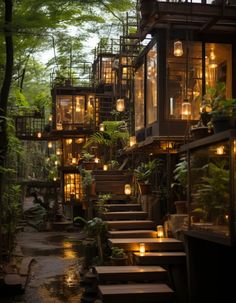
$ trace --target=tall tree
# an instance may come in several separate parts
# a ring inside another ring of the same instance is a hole
[[[2,199],[4,190],[3,187],[4,186],[3,181],[5,162],[7,151],[7,122],[6,118],[7,114],[7,106],[9,93],[11,84],[13,67],[13,40],[11,28],[12,26],[12,17],[13,5],[12,0],[4,0],[5,8],[5,19],[3,31],[4,31],[5,45],[6,60],[5,65],[5,74],[0,92],[0,243],[1,247],[0,255],[2,250],[2,232],[1,228],[2,224],[1,220],[2,218]]]

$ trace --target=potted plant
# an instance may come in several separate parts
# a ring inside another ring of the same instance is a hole
[[[143,194],[147,194],[150,186],[150,180],[155,170],[160,164],[160,160],[156,159],[145,162],[141,162],[139,166],[136,166],[138,167],[134,169],[134,175],[137,181],[139,189],[142,195]]]
[[[87,170],[83,169],[81,170],[82,180],[82,184],[83,192],[85,195],[87,197],[91,195],[95,195],[95,184],[93,175],[91,170]]]
[[[94,158],[95,156],[88,151],[86,150],[82,150],[81,154],[82,164],[83,168],[87,170],[92,170],[94,167]]]
[[[212,127],[215,133],[217,133],[235,127],[236,107],[236,99],[230,98],[226,98],[225,93],[226,92],[225,83],[218,82],[215,88],[207,88],[207,92],[202,101],[202,106],[203,110],[207,108],[209,109],[210,120],[208,123],[208,127],[210,128]]]
[[[127,255],[124,250],[123,248],[120,248],[116,246],[113,246],[111,249],[111,257],[110,257],[112,265],[127,265],[127,259],[128,261]]]
[[[99,194],[98,196],[98,200],[96,202],[96,210],[99,216],[100,215],[104,215],[108,210],[106,206],[105,206],[111,198],[113,196],[110,194]]]
[[[173,172],[174,174],[174,181],[171,185],[171,188],[175,189],[175,196],[176,194],[178,200],[176,201],[175,202],[176,210],[177,214],[180,214],[187,213],[187,202],[186,198],[187,192],[187,176],[188,164],[185,156],[184,156],[182,157],[181,157],[178,163],[177,163]]]

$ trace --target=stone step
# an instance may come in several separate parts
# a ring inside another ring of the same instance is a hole
[[[167,271],[163,267],[159,266],[142,266],[134,265],[130,266],[126,265],[124,266],[96,266],[94,269],[97,276],[98,283],[101,284],[114,282],[121,281],[119,282],[130,281],[136,282],[139,281],[143,282],[146,281],[151,281],[166,282],[168,279]]]
[[[133,259],[135,264],[144,265],[169,265],[186,264],[186,253],[184,252],[148,252],[144,254],[140,254],[139,252],[134,252],[133,255]]]
[[[141,205],[139,204],[135,204],[125,203],[127,204],[121,203],[117,204],[113,203],[114,204],[106,204],[103,206],[109,210],[109,211],[113,212],[113,211],[117,212],[118,211],[137,211],[142,210]]]
[[[108,231],[108,238],[144,238],[156,238],[157,232],[153,230],[120,230],[118,231]]]
[[[107,285],[99,285],[98,288],[99,295],[103,303],[128,303],[132,302],[139,303],[161,303],[174,302],[174,292],[168,285],[160,283],[138,283],[136,284],[129,284]]]
[[[109,238],[108,241],[110,247],[115,246],[122,248],[126,251],[139,251],[140,243],[144,243],[145,245],[145,250],[148,251],[179,251],[183,251],[184,249],[183,242],[174,238],[120,238],[122,239],[116,238]]]
[[[133,230],[142,229],[140,230],[147,229],[151,229],[155,227],[155,223],[153,221],[149,220],[119,220],[115,221],[105,221],[108,225],[108,229],[111,230]]]
[[[102,214],[102,218],[106,220],[115,220],[113,221],[122,220],[143,220],[147,218],[148,214],[147,212],[143,211],[121,211],[117,212],[104,212],[106,213]]]

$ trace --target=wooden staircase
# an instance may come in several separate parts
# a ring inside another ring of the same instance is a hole
[[[129,261],[128,265],[122,266],[95,266],[94,271],[96,275],[98,284],[98,295],[103,303],[114,303],[118,302],[127,303],[133,302],[140,303],[162,303],[166,302],[179,303],[187,303],[187,297],[184,290],[187,286],[187,282],[178,276],[183,273],[179,268],[185,268],[186,258],[183,242],[174,238],[157,238],[156,225],[153,221],[148,219],[148,214],[142,210],[141,205],[132,201],[119,199],[115,199],[116,193],[121,196],[121,188],[117,190],[118,186],[114,187],[110,186],[109,187],[104,175],[97,178],[99,181],[106,183],[102,185],[98,183],[103,193],[109,193],[107,190],[115,189],[113,193],[113,200],[104,207],[109,210],[100,215],[108,223],[108,243],[110,247],[117,246],[124,249],[127,253],[129,257]],[[145,248],[147,252],[142,254],[139,251],[140,243],[145,243]],[[117,183],[119,178],[115,177]],[[185,293],[182,296],[181,292]]]

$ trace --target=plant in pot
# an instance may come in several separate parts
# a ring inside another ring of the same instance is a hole
[[[82,167],[83,165],[84,169],[91,170],[94,168],[94,158],[95,156],[86,150],[82,150],[81,155],[82,163]]]
[[[160,160],[158,159],[154,159],[147,162],[141,162],[139,166],[136,166],[138,167],[134,169],[134,175],[137,181],[138,187],[141,194],[147,194],[149,190],[150,186],[150,180],[155,170],[160,164]]]
[[[127,265],[127,261],[128,259],[127,255],[124,250],[123,248],[120,248],[116,246],[113,246],[111,249],[111,255],[110,260],[111,258],[111,263],[114,265]]]
[[[187,194],[187,177],[188,165],[187,160],[185,156],[181,157],[178,163],[177,163],[173,172],[174,174],[174,182],[172,182],[171,186],[174,190],[175,195],[176,195],[178,200],[176,201],[175,202],[176,210],[177,214],[180,214],[187,213],[187,202],[186,198]]]
[[[104,246],[106,242],[107,236],[107,223],[100,218],[96,217],[95,216],[92,220],[88,220],[88,221],[81,217],[76,217],[75,216],[74,221],[81,221],[84,225],[84,231],[86,232],[86,236],[89,238],[93,238],[95,240],[97,251],[98,249],[98,254],[100,261],[101,265],[104,261],[104,251],[105,247]]]
[[[210,120],[207,124],[210,130],[212,127],[214,131],[216,133],[232,128],[235,128],[236,124],[235,120],[236,114],[236,99],[230,98],[226,98],[226,90],[225,83],[218,82],[215,88],[211,88],[213,87],[207,89],[207,92],[203,99],[202,104],[202,108],[209,109]]]

